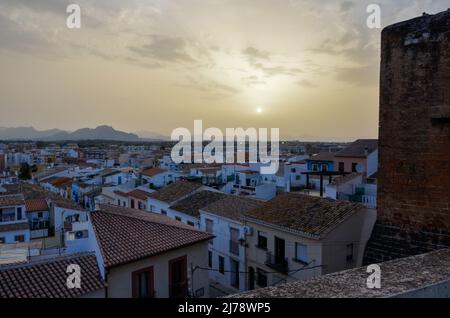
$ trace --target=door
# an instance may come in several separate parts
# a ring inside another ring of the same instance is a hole
[[[248,272],[249,270],[249,277],[248,275],[249,283],[248,281],[249,290],[254,290],[255,288],[255,271],[253,267],[249,267]]]
[[[285,240],[275,237],[275,260],[276,264],[283,264],[285,261]]]
[[[239,262],[235,260],[230,258],[231,277],[231,286],[236,287],[234,288],[239,289]]]
[[[187,258],[188,257],[185,256],[169,261],[169,298],[186,298],[188,294],[187,275]]]

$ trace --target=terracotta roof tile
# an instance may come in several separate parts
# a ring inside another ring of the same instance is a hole
[[[374,139],[359,139],[354,142],[344,149],[336,153],[336,157],[356,157],[365,158],[366,156],[366,148],[368,153],[369,154],[375,151],[378,147],[378,140]]]
[[[143,176],[152,177],[161,173],[167,172],[169,171],[164,169],[158,168],[150,168],[145,170],[141,173]]]
[[[150,195],[151,198],[168,203],[172,203],[176,201],[184,198],[188,195],[194,192],[202,187],[202,185],[198,183],[191,182],[185,181],[178,181],[171,184],[160,190],[156,191]]]
[[[335,157],[334,153],[326,152],[322,152],[324,153],[319,153],[312,156],[308,159],[306,160],[309,161],[334,161],[334,157]]]
[[[227,195],[223,193],[219,192],[207,191],[202,191],[194,194],[180,201],[174,205],[170,207],[173,210],[190,215],[195,217],[199,217],[199,210],[213,203],[226,197]]]
[[[320,239],[337,226],[359,210],[366,209],[366,207],[360,204],[304,195],[295,193],[284,193],[267,202],[261,207],[248,212],[246,215],[246,219],[273,225],[290,230],[295,231],[302,235],[317,239]]]
[[[21,205],[25,205],[24,196],[21,194],[10,194],[8,195],[4,195],[0,196],[0,207],[12,206]]]
[[[1,267],[0,270],[0,298],[70,298],[82,296],[84,294],[104,288],[105,284],[100,275],[95,255],[91,254],[83,253],[58,258],[44,261]],[[66,284],[67,278],[67,267],[71,264],[76,264],[80,266],[82,275],[81,288],[69,289]]]
[[[48,211],[49,209],[47,202],[44,198],[39,198],[41,199],[33,199],[25,200],[26,210],[27,214],[29,212]]]
[[[143,190],[137,189],[136,189],[127,193],[126,196],[127,196],[139,199],[140,200],[147,200],[148,196],[149,198],[151,193],[150,193]]]
[[[91,213],[91,217],[93,226],[106,267],[111,267],[131,262],[195,244],[213,238],[213,236],[205,232],[200,231],[162,215],[109,205],[99,205],[100,210]]]
[[[228,195],[222,199],[215,202],[201,209],[203,211],[222,216],[232,219],[242,221],[245,213],[249,211],[262,206],[263,202],[247,198],[237,196],[233,195]]]

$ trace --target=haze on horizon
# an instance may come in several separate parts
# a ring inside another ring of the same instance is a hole
[[[192,129],[194,119],[202,119],[205,127],[268,127],[279,127],[283,138],[295,138],[333,140],[351,140],[357,138],[378,138],[378,94],[380,30],[366,28],[367,6],[375,1],[253,0],[131,0],[127,1],[113,0],[2,0],[0,4],[0,127],[32,126],[38,129],[58,128],[69,131],[106,124],[127,132],[148,131],[169,135],[177,126]],[[375,2],[382,6],[382,26],[419,16],[422,12],[435,13],[448,9],[448,0],[383,0]],[[66,28],[66,6],[71,3],[78,3],[82,10],[82,28],[77,30]]]

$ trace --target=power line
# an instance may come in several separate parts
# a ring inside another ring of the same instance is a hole
[[[243,274],[248,274],[251,272],[247,271],[241,271],[223,270],[211,268],[208,268],[197,266],[193,269],[193,273],[194,272],[199,269],[200,270],[204,270],[214,272],[226,273]],[[319,265],[310,267],[306,267],[312,263],[311,261],[309,264],[304,266],[304,267],[292,270],[286,272],[284,273],[289,275],[290,273],[294,274],[301,271],[314,269],[319,268],[326,267],[326,265]],[[264,271],[265,274],[279,274],[282,272],[278,271]]]

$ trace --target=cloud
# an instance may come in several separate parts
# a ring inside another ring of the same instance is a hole
[[[355,67],[337,68],[335,70],[335,79],[339,81],[349,83],[357,86],[364,87],[376,86],[378,82],[379,77],[374,75],[378,73],[379,69],[378,65],[371,64],[371,65]]]
[[[247,47],[243,52],[243,54],[247,56],[249,59],[254,60],[262,59],[263,60],[269,60],[270,58],[270,53],[268,52],[259,50],[253,47]]]
[[[139,47],[133,46],[128,48],[132,51],[144,57],[147,57],[165,62],[195,62],[195,60],[191,57],[187,51],[187,45],[185,40],[179,37],[174,37],[159,35],[153,35],[151,44],[145,44]]]
[[[265,81],[261,79],[256,76],[249,76],[241,79],[241,81],[245,86],[249,87],[259,85],[265,85],[266,83]]]
[[[302,80],[301,80],[297,82],[297,84],[305,88],[316,88],[317,86],[317,85],[306,79]]]
[[[344,12],[345,13],[351,10],[355,5],[355,3],[351,1],[345,1],[341,3],[340,8],[341,12]]]
[[[303,72],[301,69],[297,68],[290,68],[282,66],[267,66],[261,63],[252,63],[252,66],[257,69],[262,71],[265,75],[265,76],[270,77],[278,75],[282,75],[295,76]]]

